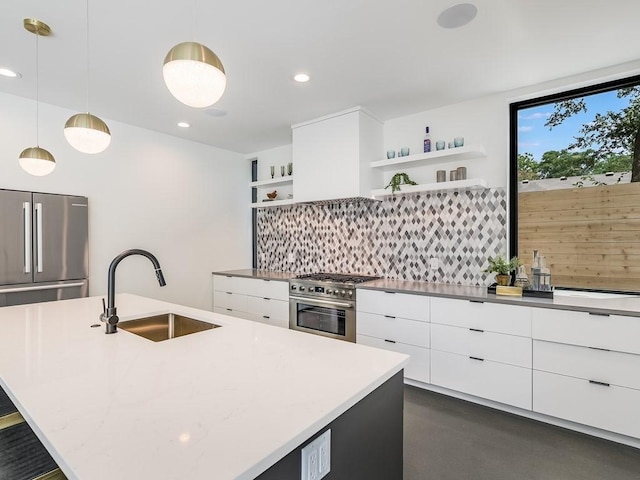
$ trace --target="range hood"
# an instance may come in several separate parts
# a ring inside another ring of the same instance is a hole
[[[382,182],[381,172],[371,168],[372,161],[379,159],[383,148],[383,123],[361,107],[354,108],[292,126],[292,151],[296,172],[292,195],[297,203],[338,203],[373,202],[371,191]]]

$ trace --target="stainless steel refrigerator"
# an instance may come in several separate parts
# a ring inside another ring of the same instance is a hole
[[[8,190],[0,190],[0,306],[15,305],[88,296],[88,199],[83,197]]]

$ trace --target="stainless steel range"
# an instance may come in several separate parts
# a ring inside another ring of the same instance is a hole
[[[344,274],[324,273],[300,275],[290,281],[290,309],[289,328],[347,341],[355,342],[356,336],[356,284],[373,280],[380,277]]]

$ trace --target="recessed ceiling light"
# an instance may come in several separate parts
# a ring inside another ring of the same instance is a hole
[[[294,80],[297,82],[302,83],[308,82],[310,79],[309,75],[305,73],[299,73],[294,76]]]
[[[7,77],[14,78],[20,78],[21,74],[12,70],[8,69],[9,68],[0,67],[0,75]]]
[[[189,123],[185,122],[180,122],[176,125],[182,128],[189,128],[191,125]]]
[[[438,17],[437,22],[441,27],[449,29],[458,28],[463,26],[471,22],[476,17],[478,10],[476,6],[469,3],[461,3],[450,7],[443,11]]]

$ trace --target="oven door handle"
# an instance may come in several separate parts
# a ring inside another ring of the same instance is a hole
[[[349,303],[344,303],[319,299],[310,299],[310,298],[294,296],[290,295],[289,297],[291,301],[292,300],[303,302],[311,304],[317,303],[318,304],[348,308],[353,308],[353,304]]]

